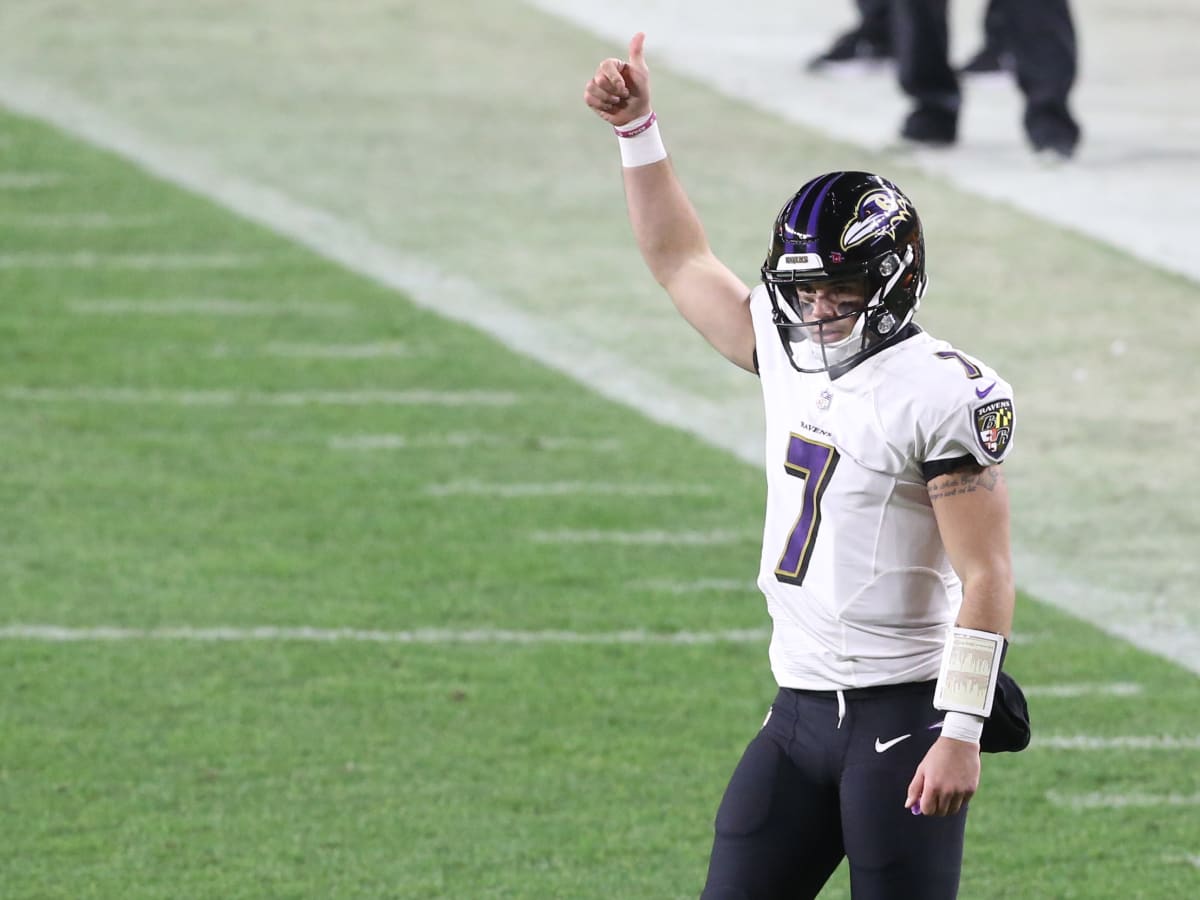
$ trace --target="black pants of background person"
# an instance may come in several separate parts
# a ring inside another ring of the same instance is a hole
[[[879,47],[891,48],[893,43],[891,0],[856,0],[860,21],[857,32],[861,38]],[[1004,43],[1006,39],[1005,10],[1006,0],[988,0],[983,21],[984,40],[982,49],[997,53],[1005,49]]]
[[[1017,82],[1025,98],[1024,130],[1034,149],[1066,157],[1072,155],[1080,137],[1080,128],[1068,108],[1068,97],[1077,72],[1077,48],[1075,32],[1067,0],[1001,0],[1006,44],[1013,54]],[[902,136],[926,144],[947,144],[955,141],[961,96],[958,77],[949,60],[948,0],[893,0],[893,39],[901,88],[914,100],[914,108],[902,127]]]
[[[890,7],[893,0],[856,0],[860,16],[859,32],[863,38],[879,46],[888,47],[892,46],[891,20]]]

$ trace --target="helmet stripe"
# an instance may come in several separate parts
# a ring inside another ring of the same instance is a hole
[[[832,173],[830,180],[826,182],[813,204],[806,229],[807,233],[815,234],[818,226],[818,220],[824,199],[832,187],[841,177],[843,173]]]
[[[802,215],[808,210],[809,218],[807,228],[810,234],[813,226],[814,217],[820,206],[820,201],[828,190],[828,185],[837,178],[840,173],[832,173],[824,177],[813,180],[793,202],[791,215],[787,224],[791,229],[798,231],[797,225]],[[806,202],[811,194],[823,184],[827,185],[821,193],[817,203],[813,207],[808,207]]]

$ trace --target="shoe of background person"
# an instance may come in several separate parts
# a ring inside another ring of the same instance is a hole
[[[1024,121],[1029,142],[1040,163],[1051,165],[1057,165],[1068,161],[1074,157],[1082,135],[1081,128],[1066,108],[1047,104],[1027,110]]]
[[[855,29],[838,37],[828,49],[808,62],[805,68],[810,72],[825,72],[839,70],[847,71],[858,68],[874,68],[891,62],[893,54],[890,46],[866,38],[860,29]]]
[[[1015,69],[1015,63],[1011,54],[998,48],[985,45],[964,65],[959,70],[960,74],[967,76],[976,75],[986,75],[1012,73]]]
[[[900,135],[901,144],[908,147],[919,146],[933,148],[949,147],[955,143],[957,136],[957,114],[950,110],[931,107],[918,107],[909,114],[903,124]]]

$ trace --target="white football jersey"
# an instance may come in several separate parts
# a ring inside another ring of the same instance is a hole
[[[946,556],[929,499],[924,464],[971,457],[983,466],[1001,462],[1011,450],[1014,419],[1011,387],[986,365],[921,331],[872,355],[833,381],[827,374],[801,374],[792,367],[777,331],[765,287],[753,292],[751,302],[766,417],[767,503],[759,579],[774,626],[769,655],[778,685],[818,691],[936,679],[947,632],[962,601],[962,587]]]

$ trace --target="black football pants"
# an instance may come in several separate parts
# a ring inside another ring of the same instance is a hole
[[[908,786],[925,754],[940,734],[941,714],[932,707],[934,682],[912,684],[844,691],[841,704],[836,693],[780,689],[764,727],[749,744],[728,785],[716,816],[714,841],[703,900],[799,900],[814,898],[845,856],[849,860],[853,900],[942,900],[957,896],[967,810],[950,817],[915,816],[904,806]]]

